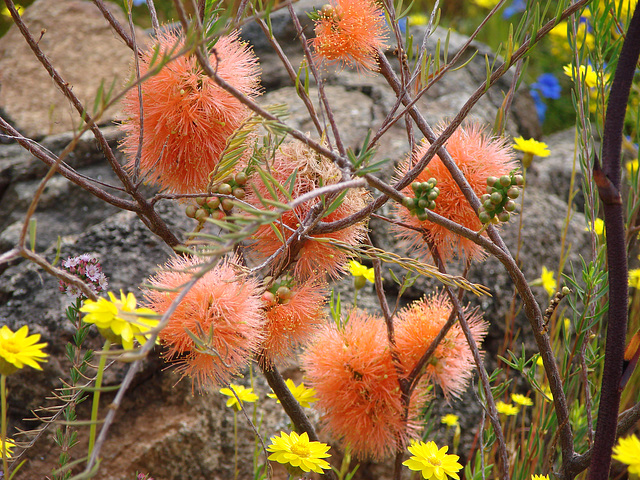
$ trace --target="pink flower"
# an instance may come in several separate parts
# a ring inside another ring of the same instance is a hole
[[[224,149],[228,138],[250,114],[246,106],[219,86],[202,71],[195,56],[187,53],[171,61],[162,67],[160,71],[142,83],[143,126],[144,130],[139,171],[148,181],[159,184],[163,190],[178,193],[191,193],[203,191],[207,185],[209,173],[214,170]],[[223,79],[247,96],[254,97],[259,94],[259,68],[257,59],[247,45],[239,40],[237,32],[218,40],[209,59],[212,66]],[[137,86],[128,91],[123,103],[124,112],[130,117],[120,126],[126,134],[122,147],[129,161],[127,168],[133,172],[139,143],[140,127],[140,102]],[[174,55],[184,46],[184,40],[172,32],[163,32],[158,37],[157,44],[142,55],[140,74],[144,75],[170,53]]]
[[[304,370],[311,386],[316,389],[318,400],[316,406],[323,413],[322,421],[329,433],[343,440],[359,458],[381,459],[393,455],[399,446],[404,446],[409,438],[416,433],[415,420],[417,400],[422,397],[419,391],[414,396],[409,415],[411,419],[407,427],[403,419],[403,409],[397,374],[387,344],[386,330],[383,320],[369,315],[362,311],[352,311],[344,327],[338,327],[332,323],[324,327],[304,353],[302,359]]]
[[[437,293],[415,302],[399,312],[395,326],[395,335],[396,347],[407,374],[414,368],[448,319],[452,309],[451,303],[444,293]],[[447,397],[451,396],[458,397],[463,393],[472,377],[475,365],[471,351],[460,325],[455,323],[439,345],[427,366],[425,375],[427,380],[438,383]],[[488,326],[479,313],[465,311],[465,315],[475,342],[479,345],[486,335]]]
[[[188,292],[171,317],[168,324],[160,333],[160,339],[168,348],[166,356],[169,360],[176,360],[179,365],[177,370],[183,374],[192,377],[198,386],[227,384],[233,375],[240,374],[258,350],[263,339],[264,318],[262,314],[259,285],[256,280],[243,274],[236,258],[222,259],[215,267],[206,272]],[[192,278],[193,274],[205,267],[199,257],[173,257],[159,273],[149,279],[150,288],[144,290],[147,304],[159,314],[166,312],[185,284]],[[193,336],[199,338],[196,343]]]
[[[292,142],[282,145],[277,151],[273,160],[265,169],[285,188],[290,191],[293,199],[309,192],[318,187],[337,183],[340,179],[340,170],[329,160],[322,158],[299,142]],[[307,278],[326,273],[335,278],[345,270],[349,255],[343,250],[321,240],[326,239],[333,239],[352,245],[360,243],[366,234],[366,227],[364,223],[358,223],[335,232],[304,238],[295,259],[294,274],[300,278]],[[313,205],[318,202],[318,197],[298,205],[292,210],[284,212],[280,218],[272,224],[261,226],[253,236],[254,242],[248,247],[253,256],[263,260],[277,251],[283,244],[273,228],[278,229],[284,239],[288,239],[306,217]],[[368,195],[364,189],[351,189],[344,198],[341,205],[334,211],[322,219],[325,223],[343,219],[365,207]],[[277,189],[275,199],[257,174],[252,176],[251,183],[252,193],[248,195],[246,200],[261,209],[270,208],[263,205],[259,197],[288,204],[288,199]],[[277,260],[288,260],[291,252],[286,252],[287,257],[279,256]],[[295,176],[292,187],[288,181]]]
[[[486,181],[489,176],[499,177],[508,173],[517,167],[514,154],[503,138],[492,138],[486,134],[484,128],[476,124],[465,127],[459,127],[448,140],[446,148],[458,167],[462,172],[478,197],[485,193],[487,186]],[[472,230],[481,230],[482,224],[440,158],[436,155],[418,176],[415,182],[426,182],[431,178],[435,178],[440,191],[434,212]],[[395,203],[395,210],[401,221],[424,231],[424,235],[434,243],[444,261],[451,259],[456,253],[465,258],[480,259],[484,257],[484,251],[472,241],[458,235],[443,227],[429,221],[419,221],[407,208]],[[425,141],[417,147],[411,157],[400,164],[397,172],[398,176],[403,176],[426,152],[431,144]],[[423,235],[416,231],[398,227],[397,231],[422,252],[428,253]],[[416,196],[411,188],[407,186],[403,191],[404,195],[411,197]]]

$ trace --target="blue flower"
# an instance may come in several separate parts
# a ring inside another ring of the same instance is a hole
[[[516,14],[520,13],[525,11],[527,3],[526,0],[513,0],[510,6],[504,9],[502,16],[505,20],[510,18]]]
[[[543,123],[546,115],[547,106],[542,99],[538,90],[531,89],[530,94],[533,99],[535,103],[536,108],[540,123]]]
[[[538,90],[540,94],[543,98],[552,99],[556,99],[560,98],[561,94],[561,87],[559,82],[553,74],[549,73],[544,73],[537,78],[536,82],[530,85],[530,89]]]
[[[145,4],[146,4],[146,0],[133,0],[133,5],[135,6],[139,6]]]

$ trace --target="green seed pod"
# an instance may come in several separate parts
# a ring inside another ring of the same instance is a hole
[[[222,208],[226,211],[231,211],[233,207],[233,203],[230,199],[224,198],[221,202]]]
[[[435,189],[429,193],[427,198],[431,201],[433,201],[437,199],[439,195],[439,193],[435,191]]]
[[[518,174],[514,176],[515,184],[518,186],[523,186],[524,184],[524,178],[523,176]]]
[[[495,190],[495,188],[491,186],[487,186],[486,189],[486,193],[488,194],[492,194]]]
[[[441,190],[437,187],[433,187],[432,191],[437,193],[439,196],[440,191]]]
[[[411,197],[404,196],[402,200],[402,205],[406,208],[410,210],[413,209],[414,205],[414,199]]]
[[[434,201],[430,201],[428,207],[429,210],[434,210],[436,207],[436,202]]]
[[[501,186],[506,187],[507,187],[511,185],[511,178],[509,175],[505,175],[501,177],[499,181]]]
[[[223,183],[218,186],[218,193],[222,194],[223,195],[230,195],[232,192],[232,188],[230,184],[228,183]]]
[[[422,221],[426,221],[428,218],[428,214],[423,210],[419,212],[417,212],[417,216],[418,220]]]
[[[207,199],[207,207],[211,209],[211,210],[215,210],[219,208],[220,204],[220,199],[217,197],[211,197]]]
[[[568,295],[572,292],[571,291],[567,286],[563,286],[561,291],[564,296]]]
[[[206,202],[206,197],[198,197],[196,198],[196,202],[199,206],[203,206]]]
[[[510,217],[510,215],[508,212],[504,211],[500,213],[499,213],[497,217],[500,222],[505,222],[509,221]]]
[[[196,205],[191,204],[186,207],[185,212],[186,216],[190,218],[195,218],[196,212],[198,209]]]
[[[418,202],[418,208],[423,209],[427,208],[428,204],[429,203],[427,199],[421,198]]]
[[[494,204],[499,204],[503,201],[503,197],[501,193],[497,192],[493,192],[490,197],[490,201]]]
[[[195,219],[199,221],[204,221],[209,215],[209,213],[203,208],[199,208],[195,213]]]
[[[244,189],[242,188],[235,188],[233,191],[233,196],[241,200],[244,199],[246,194]]]
[[[431,189],[437,185],[437,179],[433,177],[432,177],[426,182],[432,185]]]
[[[511,199],[516,199],[519,197],[520,193],[519,189],[517,187],[513,186],[514,187],[509,188],[507,192],[507,196]]]
[[[487,184],[489,187],[493,187],[495,183],[496,183],[500,180],[497,177],[491,176],[487,178]]]
[[[418,182],[413,182],[411,185],[411,187],[416,194],[416,195],[419,194],[422,189],[422,183]]]
[[[489,223],[491,220],[491,215],[485,211],[483,211],[479,213],[479,217],[480,221],[484,224]]]
[[[422,187],[421,187],[423,192],[427,192],[432,188],[430,184],[427,182],[422,182]]]
[[[365,277],[361,276],[358,276],[354,277],[354,286],[356,290],[360,290],[361,289],[365,286],[367,281]]]
[[[281,286],[277,289],[276,293],[277,297],[282,300],[287,300],[291,299],[293,295],[290,289],[286,286]]]
[[[483,194],[480,198],[481,202],[483,203],[489,200],[490,199],[490,195],[488,194]]]
[[[493,211],[495,206],[490,199],[486,201],[482,203],[482,205],[486,211],[491,212]]]
[[[509,212],[511,212],[515,211],[516,207],[516,203],[512,200],[508,200],[504,206],[504,209]]]
[[[248,180],[246,173],[242,172],[240,172],[235,175],[234,179],[236,184],[240,186],[242,186],[246,184]]]

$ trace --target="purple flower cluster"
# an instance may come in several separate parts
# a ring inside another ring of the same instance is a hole
[[[96,294],[106,290],[108,285],[107,279],[102,270],[101,264],[96,256],[89,254],[84,254],[74,257],[70,257],[66,260],[62,262],[62,268],[74,275],[87,284],[92,291]],[[59,288],[61,292],[66,294],[73,299],[83,296],[82,292],[75,286],[60,280]]]

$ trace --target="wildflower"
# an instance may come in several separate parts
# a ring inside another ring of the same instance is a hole
[[[638,170],[639,163],[637,159],[635,159],[629,161],[625,163],[625,167],[628,175],[629,176],[631,177],[632,175],[637,174]]]
[[[508,404],[502,401],[498,401],[496,404],[496,408],[498,412],[498,413],[503,414],[507,416],[512,416],[517,415],[519,411],[519,407],[512,404]]]
[[[286,465],[289,473],[293,475],[307,473],[311,471],[322,474],[324,469],[330,469],[330,464],[324,459],[332,456],[327,453],[330,448],[327,444],[309,440],[308,434],[304,432],[300,435],[292,431],[290,435],[281,431],[281,435],[271,437],[271,444],[267,446],[267,451],[272,452],[268,459]]]
[[[88,254],[84,254],[76,257],[68,257],[61,265],[63,269],[76,276],[88,285],[92,292],[96,295],[107,289],[108,283],[106,276],[102,272],[101,264],[96,256]],[[80,297],[85,298],[81,291],[75,286],[68,283],[63,280],[59,280],[59,291],[72,298],[76,298]]]
[[[524,12],[526,9],[527,2],[524,0],[512,0],[512,2],[509,6],[505,8],[502,15],[503,19],[507,20],[516,14]]]
[[[346,66],[373,71],[377,69],[377,52],[386,47],[385,42],[387,38],[385,16],[379,4],[372,0],[331,0],[330,4],[326,5],[317,13],[315,21],[315,31],[316,37],[311,41],[317,57],[331,65],[339,64],[341,69]]]
[[[29,366],[37,370],[43,370],[38,362],[45,362],[48,355],[41,350],[48,345],[46,343],[36,343],[40,340],[41,334],[28,335],[28,326],[24,325],[14,333],[7,325],[3,325],[0,329],[0,375],[9,375],[22,368]]]
[[[317,391],[313,388],[308,388],[301,382],[297,387],[292,379],[287,379],[285,383],[292,394],[301,406],[305,408],[309,408],[311,403],[315,402],[319,399],[315,396]],[[278,398],[275,394],[271,393],[267,395],[271,398]],[[279,399],[277,403],[280,403]]]
[[[421,472],[424,479],[429,479],[434,478],[438,480],[444,480],[448,477],[455,479],[459,479],[457,472],[462,469],[462,465],[458,462],[459,456],[445,454],[448,450],[448,446],[444,446],[439,449],[433,440],[426,443],[422,442],[414,443],[408,447],[409,452],[414,456],[402,463],[411,470]]]
[[[516,150],[524,152],[523,161],[524,168],[528,168],[531,164],[533,156],[546,157],[550,155],[549,147],[544,142],[540,142],[533,139],[526,140],[522,137],[514,137],[515,145],[512,147]]]
[[[628,273],[629,279],[629,286],[633,288],[639,288],[640,286],[640,269],[630,269]]]
[[[203,72],[194,54],[186,54],[172,60],[141,84],[142,100],[138,95],[138,88],[132,87],[126,94],[123,109],[128,118],[121,126],[126,135],[121,145],[129,161],[127,166],[130,171],[134,171],[140,138],[141,114],[144,120],[141,156],[139,160],[140,173],[150,182],[159,184],[162,190],[178,193],[192,193],[204,190],[209,180],[209,175],[215,168],[230,136],[250,114],[248,108],[229,93],[224,90]],[[208,60],[219,76],[240,92],[251,98],[258,96],[259,70],[257,58],[245,43],[239,40],[238,33],[219,38]],[[140,72],[142,76],[154,69],[157,61],[177,52],[184,46],[184,39],[171,31],[158,34],[157,44],[142,54]]]
[[[257,351],[263,339],[264,320],[261,310],[260,290],[257,280],[242,274],[237,258],[233,257],[221,260],[215,267],[208,270],[187,293],[177,307],[160,335],[160,341],[168,347],[166,359],[177,359],[179,372],[192,377],[201,388],[206,384],[227,384],[233,375],[240,373]],[[179,289],[190,280],[195,272],[207,266],[197,257],[176,257],[166,263],[159,273],[149,279],[150,288],[144,290],[147,304],[161,315],[167,311],[179,294]]]
[[[533,401],[529,398],[521,394],[512,393],[511,396],[512,401],[517,404],[523,406],[531,406],[533,405]]]
[[[423,392],[415,391],[409,414],[409,426],[405,425],[401,395],[398,386],[398,379],[387,343],[387,335],[383,320],[354,309],[350,314],[345,326],[339,327],[332,323],[320,330],[312,343],[302,355],[302,364],[310,384],[316,390],[318,399],[316,407],[322,414],[322,421],[329,433],[349,444],[352,452],[360,458],[380,459],[393,455],[398,441],[403,443],[415,433],[418,410],[415,405]]]
[[[551,73],[544,73],[537,77],[536,81],[530,85],[530,88],[538,91],[544,98],[553,99],[559,99],[561,96],[561,87],[559,82],[555,75]]]
[[[605,226],[604,222],[601,218],[597,218],[594,220],[593,227],[593,231],[595,234],[599,236],[604,234]],[[591,224],[588,224],[586,228],[585,227],[585,231],[591,231]]]
[[[553,402],[553,395],[552,393],[549,385],[543,385],[541,394],[542,393],[546,401],[547,400],[549,402]]]
[[[373,268],[368,268],[365,266],[354,260],[349,261],[349,269],[351,274],[354,278],[354,284],[356,289],[358,290],[364,287],[367,280],[372,283],[376,282],[375,281],[375,274]]]
[[[543,265],[542,270],[541,278],[540,276],[539,281],[540,283],[548,294],[550,296],[554,295],[557,290],[557,282],[554,276],[554,272],[549,270]]]
[[[598,84],[599,79],[602,75],[597,72],[593,69],[591,65],[580,65],[579,70],[579,76],[582,81],[590,88],[595,88]],[[571,64],[569,64],[565,66],[564,65],[563,70],[566,75],[576,81],[577,72],[575,67]]]
[[[636,435],[632,435],[625,438],[620,438],[614,448],[612,458],[624,464],[628,465],[628,473],[633,474],[640,475],[640,440]]]
[[[465,176],[476,194],[480,196],[486,192],[486,179],[490,176],[503,176],[516,168],[513,152],[504,139],[490,137],[480,125],[474,124],[467,127],[459,127],[449,139],[446,148],[454,161]],[[425,236],[435,245],[444,261],[452,258],[456,253],[465,258],[480,259],[484,256],[483,250],[473,242],[427,220],[422,221],[410,213],[408,209],[395,203],[396,212],[402,222],[422,230],[422,232],[397,227],[401,236],[407,239],[422,252],[428,254],[429,250],[425,248]],[[474,231],[478,231],[483,227],[476,213],[467,201],[448,170],[437,155],[418,176],[415,182],[426,182],[431,178],[435,178],[440,191],[434,212]],[[428,142],[423,142],[410,157],[400,164],[397,171],[397,176],[403,176],[419,161],[429,148]],[[403,190],[404,195],[414,197],[414,192],[408,187]]]
[[[423,13],[413,13],[408,16],[409,21],[411,25],[416,26],[425,26],[429,24],[429,17]]]
[[[530,89],[530,95],[534,101],[539,120],[541,124],[545,122],[547,107],[546,103],[542,99],[540,93],[534,89]]]
[[[82,318],[85,323],[94,324],[104,337],[115,343],[121,343],[124,349],[129,350],[133,348],[135,338],[142,346],[146,343],[149,332],[159,323],[156,312],[148,308],[136,308],[137,300],[131,292],[125,296],[121,290],[119,301],[112,292],[108,292],[109,300],[100,297],[97,301],[87,299],[79,310],[86,315]]]
[[[309,340],[321,325],[323,325],[326,317],[324,307],[326,300],[326,283],[314,278],[301,282],[291,280],[287,286],[273,287],[273,292],[269,291],[265,292],[262,297],[265,302],[264,312],[265,318],[264,331],[265,337],[262,347],[262,358],[267,358],[272,361],[281,360],[292,356],[294,349]]]
[[[548,475],[532,475],[531,480],[550,480]]]
[[[298,141],[281,145],[269,167],[269,171],[276,181],[289,190],[292,198],[296,198],[318,187],[337,183],[341,177],[341,173],[337,166],[327,159],[318,158],[317,154]],[[335,232],[302,238],[297,244],[295,253],[291,251],[281,252],[276,261],[284,261],[293,256],[296,260],[293,268],[296,278],[307,278],[326,273],[335,279],[345,270],[349,257],[345,251],[330,244],[326,240],[335,240],[352,245],[360,243],[366,232],[366,224],[358,223]],[[273,223],[261,226],[251,238],[255,241],[248,246],[250,253],[260,259],[268,258],[283,246],[283,239],[288,240],[293,234],[318,200],[307,201],[283,213],[279,219]],[[364,189],[350,189],[336,209],[322,219],[326,222],[333,222],[344,218],[364,208],[367,197]],[[252,179],[251,185],[253,192],[247,195],[246,201],[259,208],[264,208],[261,198],[275,200],[286,204],[289,200],[279,189],[275,192],[278,198],[272,198],[274,188],[270,185],[265,185],[261,179]]]
[[[5,451],[7,460],[12,458],[12,451],[16,446],[16,444],[11,439],[7,438],[3,443],[2,448]],[[0,457],[2,456],[2,452],[0,450]]]
[[[483,8],[490,9],[494,8],[499,2],[499,0],[473,0],[473,3]]]
[[[455,426],[459,424],[459,417],[453,414],[447,414],[442,417],[441,418],[441,423],[447,425],[448,427],[452,427]]]
[[[233,408],[237,411],[242,410],[242,402],[252,403],[258,400],[258,396],[254,393],[253,388],[247,388],[241,385],[231,383],[227,389],[227,387],[220,389],[220,393],[230,397],[226,403],[227,407]],[[237,402],[239,398],[240,403]]]
[[[452,311],[451,303],[444,293],[439,293],[418,300],[399,312],[395,326],[396,346],[402,360],[405,373],[411,372],[445,324]],[[425,370],[425,378],[437,382],[447,397],[451,396],[458,397],[463,393],[472,375],[475,365],[471,350],[460,326],[455,324],[439,344]],[[487,331],[487,325],[477,313],[464,312],[476,343],[480,344]]]
[[[10,19],[11,18],[11,14],[7,6],[3,4],[3,6],[0,10],[0,15],[7,17]],[[15,5],[15,9],[16,9],[19,15],[22,15],[24,11],[24,6],[20,5]]]

